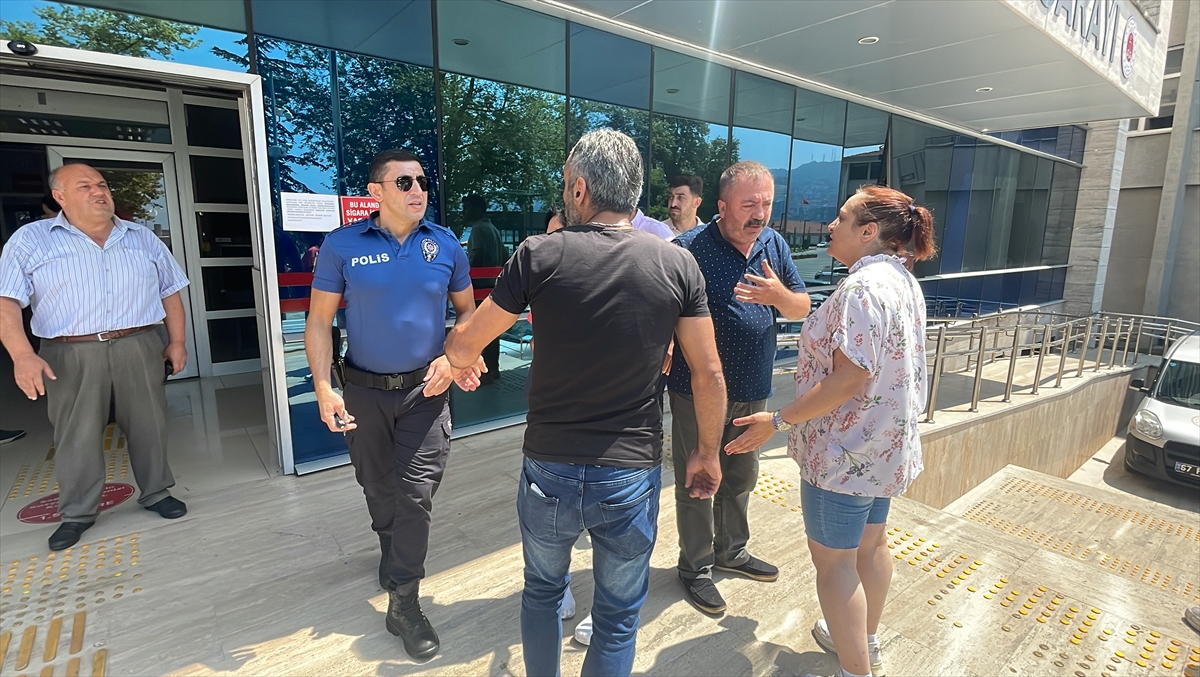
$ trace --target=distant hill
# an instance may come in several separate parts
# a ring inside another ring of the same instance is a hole
[[[789,176],[788,169],[774,168],[770,170],[777,186],[787,185],[791,201],[789,205],[789,217],[817,221],[831,221],[837,214],[841,166],[840,161],[815,161],[802,164],[792,169]],[[807,200],[809,204],[803,204],[803,200]]]

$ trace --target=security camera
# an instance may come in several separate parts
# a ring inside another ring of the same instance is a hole
[[[38,51],[37,47],[33,44],[27,41],[21,40],[8,41],[7,48],[15,54],[23,56],[34,56]]]

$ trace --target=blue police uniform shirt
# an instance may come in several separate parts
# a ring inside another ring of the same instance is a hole
[[[775,307],[739,301],[734,297],[734,288],[748,273],[765,278],[763,260],[767,260],[784,286],[795,292],[803,292],[806,288],[792,260],[789,245],[779,233],[768,227],[763,229],[747,258],[722,236],[715,217],[708,224],[691,229],[677,236],[674,242],[692,253],[699,265],[706,282],[708,304],[714,324],[716,342],[724,373],[729,401],[751,402],[769,398],[772,393],[772,373],[776,350],[776,320],[778,313]],[[676,349],[667,387],[674,392],[691,396],[691,373],[681,350]]]
[[[358,369],[379,374],[407,373],[422,368],[444,352],[446,310],[450,293],[470,288],[469,262],[457,238],[451,230],[423,219],[403,243],[377,225],[378,211],[369,218],[330,232],[321,246],[312,284],[313,289],[344,295],[346,303],[347,362]]]

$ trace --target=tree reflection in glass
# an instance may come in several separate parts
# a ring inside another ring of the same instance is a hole
[[[528,236],[544,229],[542,214],[548,206],[562,201],[562,166],[565,159],[565,97],[558,94],[446,72],[441,79],[445,202],[447,211],[445,224],[462,236],[464,225],[461,210],[462,198],[476,193],[489,203],[490,218],[511,248]]]
[[[432,180],[426,218],[439,222],[437,148],[433,70],[388,60],[341,52],[337,56],[342,153],[341,178],[345,195],[366,195],[369,163],[376,153],[389,148],[409,148],[421,157],[424,171]]]
[[[649,151],[649,115],[647,111],[577,98],[570,98],[570,109],[568,151],[586,133],[599,129],[612,129],[623,133],[633,138],[642,156],[644,168],[648,163]],[[647,190],[644,186],[639,206],[645,211],[647,207]]]
[[[704,180],[703,200],[698,210],[698,217],[707,222],[717,213],[718,188],[720,175],[730,164],[739,161],[738,143],[735,138],[731,149],[728,140],[728,127],[674,116],[655,114],[653,118],[653,156],[650,174],[650,205],[647,213],[654,218],[661,220],[668,218],[666,199],[670,179],[677,174],[696,174]]]

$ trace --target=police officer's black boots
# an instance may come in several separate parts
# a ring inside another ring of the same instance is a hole
[[[419,591],[416,585],[411,585],[411,591],[406,594],[393,590],[389,591],[389,606],[386,619],[386,626],[389,632],[400,637],[408,654],[417,659],[425,659],[434,656],[440,648],[440,642],[437,633],[422,611],[419,604]]]
[[[381,555],[378,572],[378,576],[380,588],[384,590],[388,590],[388,583],[389,579],[388,574],[391,546],[392,541],[390,533],[377,532],[381,547]]]

